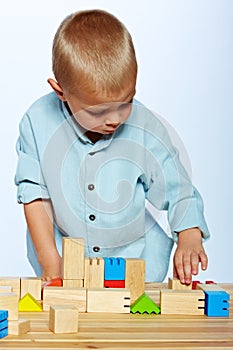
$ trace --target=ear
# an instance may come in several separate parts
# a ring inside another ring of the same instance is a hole
[[[62,101],[66,101],[66,100],[63,89],[62,88],[54,79],[50,78],[47,81],[55,92],[60,100]]]

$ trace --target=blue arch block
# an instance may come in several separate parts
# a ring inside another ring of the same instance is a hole
[[[104,280],[125,280],[125,260],[126,259],[122,258],[108,257],[110,258],[104,257],[104,263],[105,261],[104,268]]]
[[[229,304],[230,296],[227,292],[223,291],[205,291],[205,313],[207,316],[214,317],[225,317],[229,316]]]

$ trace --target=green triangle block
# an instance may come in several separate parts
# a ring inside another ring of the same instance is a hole
[[[130,311],[133,313],[139,312],[140,314],[145,313],[146,313],[150,314],[154,312],[154,313],[159,314],[160,312],[160,307],[153,302],[144,292],[130,307]]]

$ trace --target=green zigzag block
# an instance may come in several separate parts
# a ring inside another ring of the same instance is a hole
[[[130,311],[133,313],[139,312],[140,314],[145,313],[151,314],[152,313],[159,314],[160,312],[160,307],[153,302],[144,292],[130,307]]]

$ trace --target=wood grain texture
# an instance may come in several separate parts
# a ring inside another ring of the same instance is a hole
[[[41,300],[41,296],[42,282],[41,278],[31,277],[24,277],[20,279],[20,298],[21,298],[28,293],[29,293],[37,300]]]
[[[28,333],[30,330],[30,321],[22,318],[19,319],[15,321],[8,321],[8,334],[11,335],[22,335]]]
[[[87,289],[87,312],[110,313],[130,313],[130,291],[127,289],[114,288],[108,289],[95,288],[97,289]]]
[[[16,277],[0,277],[0,286],[11,286],[12,288],[12,292],[18,295],[18,298],[20,298],[20,278]]]
[[[62,275],[63,279],[84,279],[84,240],[80,238],[74,239],[76,238],[63,238],[62,241]]]
[[[78,309],[72,305],[52,305],[51,307],[50,305],[49,318],[49,329],[53,331],[55,334],[68,333],[77,333],[78,329]]]
[[[80,312],[85,312],[86,310],[86,289],[82,288],[72,288],[58,287],[54,287],[50,286],[52,287],[45,287],[43,293],[43,310],[45,311],[49,311],[50,306],[53,305],[74,305],[79,311]]]
[[[170,289],[166,290],[160,290],[160,302],[161,314],[171,314],[194,315],[204,315],[204,298],[205,300],[204,292],[200,290],[191,290],[187,291],[183,290],[173,290]]]
[[[168,278],[168,289],[177,290],[192,290],[192,283],[188,284],[190,285],[182,284],[179,279],[175,278]]]
[[[87,288],[103,288],[104,286],[104,259],[102,258],[85,258],[85,270],[84,287]]]
[[[114,350],[126,349],[129,350],[165,349],[169,350],[173,349],[198,350],[203,349],[214,350],[233,349],[233,303],[231,301],[230,310],[230,316],[226,318],[214,318],[203,315],[167,315],[113,314],[91,313],[83,313],[79,314],[79,332],[76,334],[55,334],[50,331],[48,326],[49,318],[49,312],[32,313],[21,313],[19,318],[29,319],[31,326],[30,333],[18,337],[10,335],[5,338],[0,340],[0,349],[8,350],[19,349],[49,350],[70,349],[91,349]],[[159,283],[149,283],[145,285],[145,293],[157,296],[161,289],[165,289],[168,285]],[[231,296],[231,300],[233,295],[233,284],[220,284]]]
[[[145,260],[141,259],[126,259],[126,263],[125,282],[125,288],[131,289],[130,290],[131,304],[137,299],[144,293],[145,285]]]
[[[0,310],[8,310],[8,320],[18,320],[18,295],[14,293],[1,293],[0,296]]]

